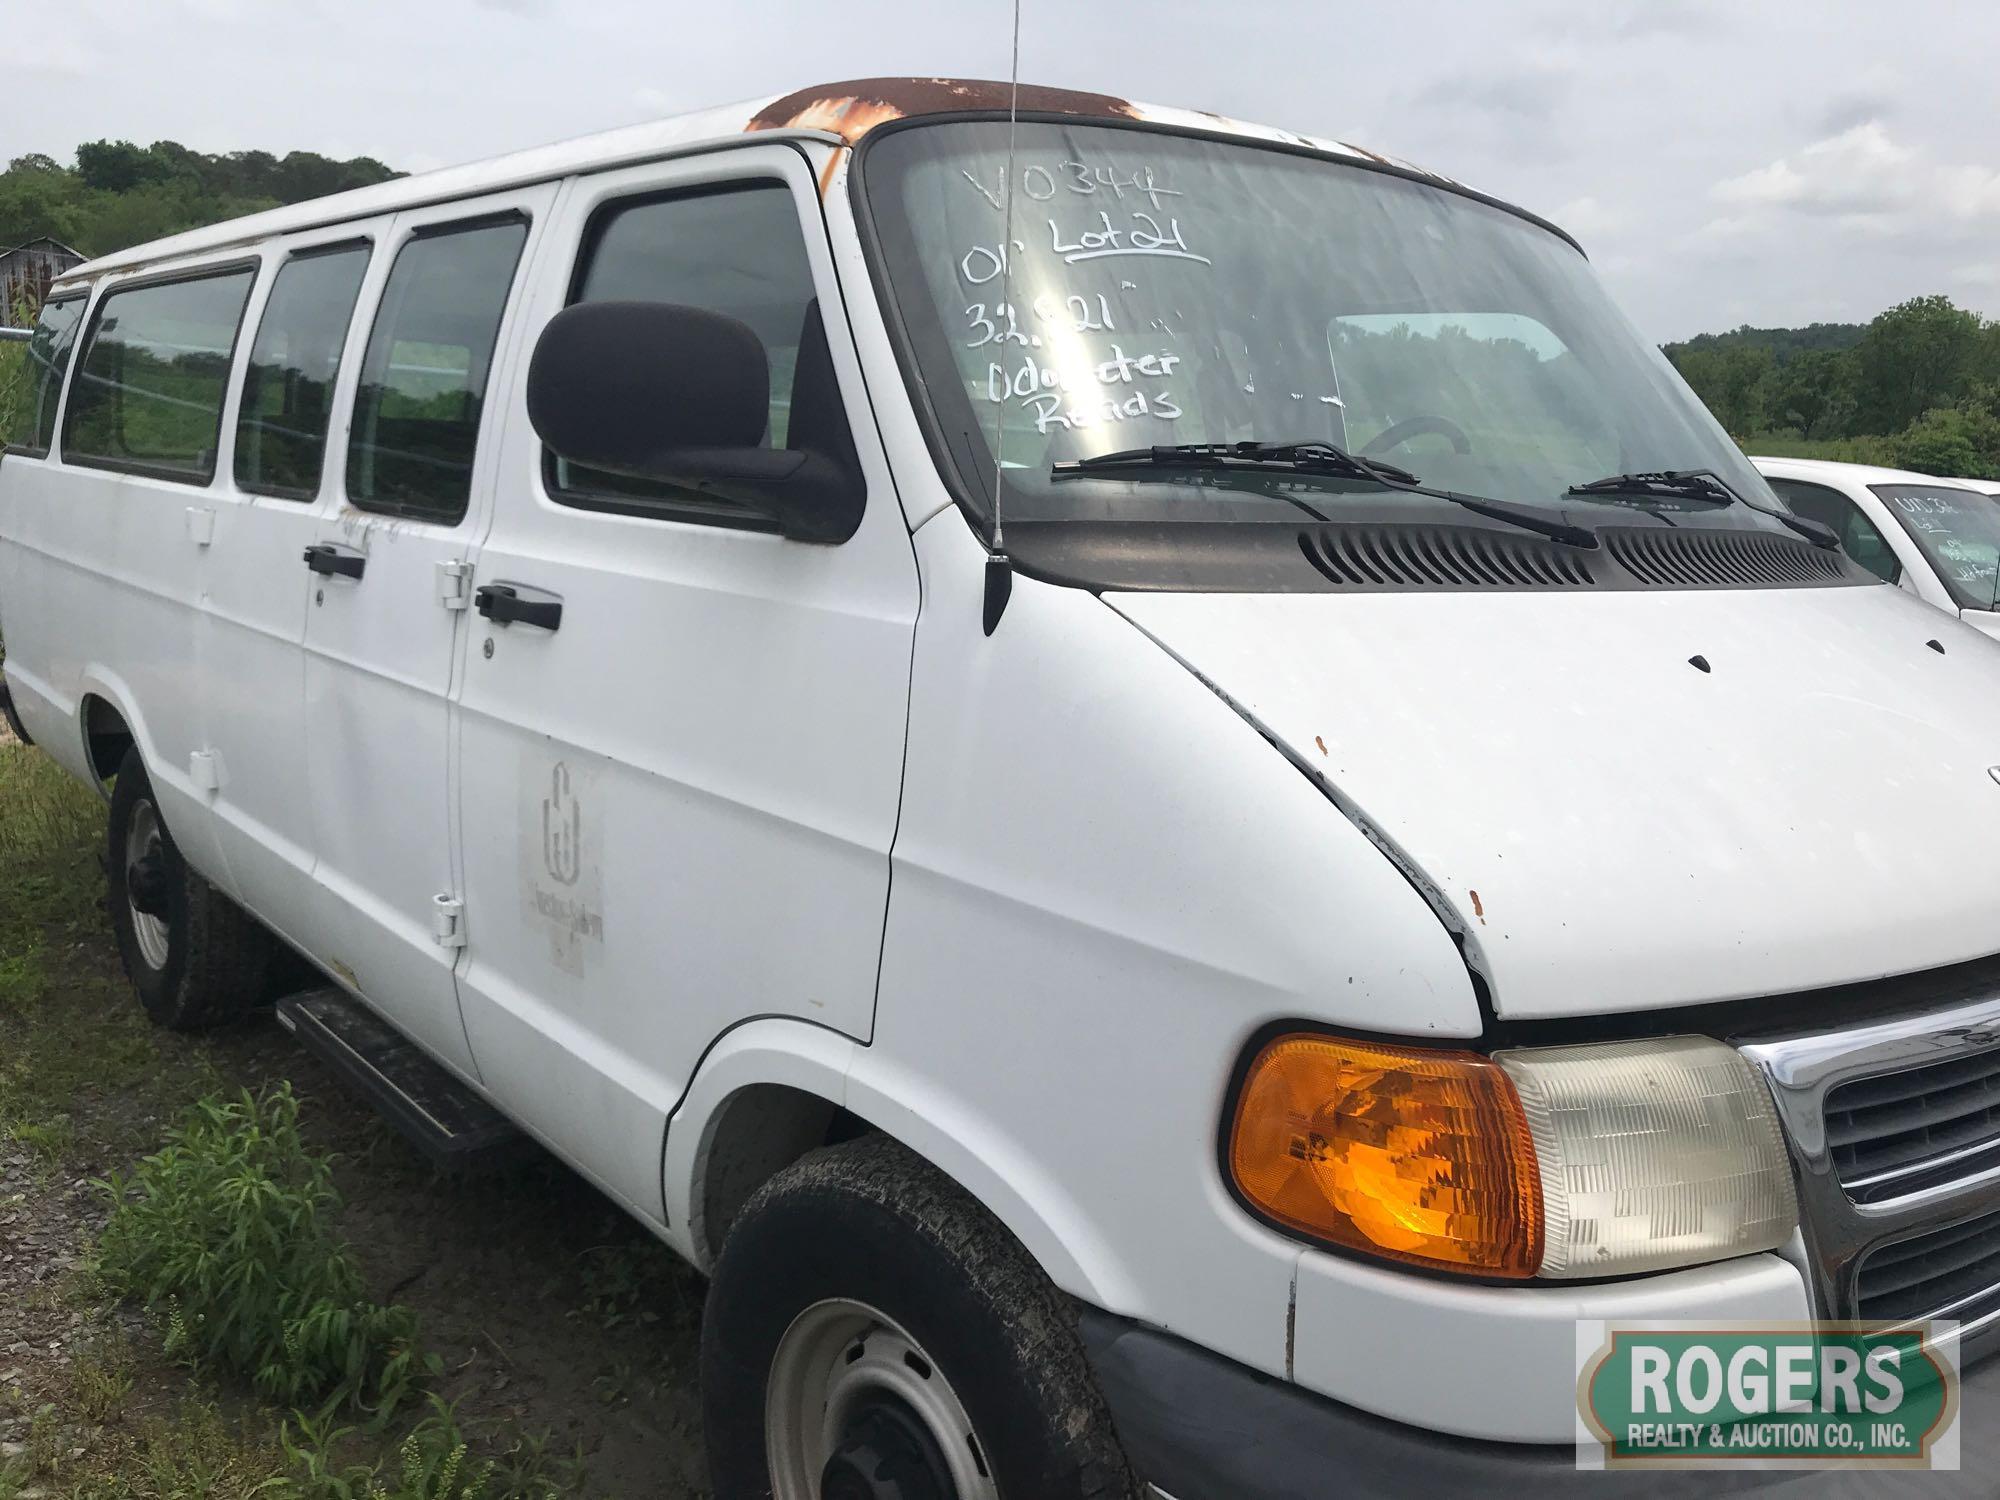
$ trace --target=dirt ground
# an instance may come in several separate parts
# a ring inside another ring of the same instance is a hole
[[[203,1386],[164,1356],[150,1319],[93,1291],[89,1255],[108,1206],[94,1180],[154,1149],[177,1110],[202,1093],[292,1082],[309,1142],[337,1154],[336,1179],[346,1201],[341,1226],[366,1268],[371,1297],[412,1307],[446,1371],[438,1388],[467,1430],[577,1458],[565,1487],[580,1495],[698,1496],[705,1493],[695,1378],[701,1283],[573,1172],[531,1147],[507,1171],[481,1178],[442,1178],[264,1013],[237,1029],[190,1039],[145,1027],[120,973],[102,908],[91,808],[24,812],[23,800],[51,796],[44,757],[0,743],[0,1466],[50,1452],[84,1466],[108,1429],[176,1413],[193,1390],[241,1429],[270,1431],[282,1414],[258,1408],[245,1392]],[[61,1496],[65,1488],[41,1482],[15,1494]]]

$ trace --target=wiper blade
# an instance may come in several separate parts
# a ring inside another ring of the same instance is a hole
[[[1278,443],[1249,441],[1233,443],[1191,443],[1122,450],[1053,464],[1052,477],[1066,477],[1084,473],[1141,468],[1265,468],[1327,473],[1400,485],[1418,483],[1418,476],[1397,466],[1355,456],[1329,442],[1314,441]]]
[[[1398,466],[1352,454],[1328,440],[1277,443],[1257,442],[1186,444],[1124,450],[1053,464],[1052,478],[1156,469],[1272,470],[1333,475],[1374,482],[1386,488],[1438,498],[1574,547],[1597,548],[1599,539],[1594,531],[1556,516],[1494,500],[1424,485],[1417,475]]]
[[[1658,471],[1617,475],[1570,487],[1568,493],[1582,495],[1631,493],[1671,495],[1676,497],[1706,500],[1723,505],[1739,503],[1752,510],[1771,517],[1820,548],[1838,551],[1841,545],[1837,532],[1822,523],[1788,511],[1776,510],[1751,502],[1711,469]]]
[[[1639,472],[1614,475],[1569,487],[1567,493],[1575,495],[1624,494],[1650,494],[1708,501],[1724,505],[1732,504],[1742,498],[1725,482],[1710,470],[1689,469]]]
[[[1701,500],[1723,505],[1739,503],[1754,511],[1772,517],[1820,548],[1838,551],[1841,545],[1837,532],[1822,523],[1788,511],[1776,510],[1752,503],[1712,470],[1695,469],[1644,472],[1616,475],[1569,487],[1568,493],[1578,495],[1617,494],[1654,494]]]

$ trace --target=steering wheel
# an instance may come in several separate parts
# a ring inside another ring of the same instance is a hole
[[[1373,457],[1385,453],[1419,436],[1435,434],[1449,438],[1454,453],[1464,455],[1470,452],[1469,438],[1462,428],[1448,418],[1435,415],[1422,415],[1394,423],[1379,433],[1360,449],[1358,456]]]

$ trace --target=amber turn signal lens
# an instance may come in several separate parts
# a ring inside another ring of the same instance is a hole
[[[1532,1277],[1544,1252],[1540,1183],[1531,1133],[1512,1081],[1504,1069],[1476,1053],[1388,1047],[1310,1033],[1277,1036],[1258,1052],[1243,1083],[1230,1134],[1229,1161],[1236,1185],[1250,1203],[1283,1226],[1338,1245],[1420,1265],[1495,1277]]]

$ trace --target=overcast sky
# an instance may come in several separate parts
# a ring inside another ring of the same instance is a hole
[[[1937,290],[1992,316],[2000,311],[2000,7],[1989,0],[1736,0],[1405,0],[1392,4],[1321,0],[1023,0],[1022,77],[1208,110],[1345,140],[1417,161],[1553,218],[1577,235],[1645,333],[1659,341],[1737,325],[1863,319],[1901,298]],[[895,73],[1005,77],[1010,33],[1006,1],[900,0],[687,5],[635,0],[66,0],[11,28],[0,94],[0,159],[36,150],[65,157],[84,138],[174,139],[204,151],[308,149],[422,170],[668,113],[842,78]],[[0,0],[0,11],[23,21],[30,0]]]

